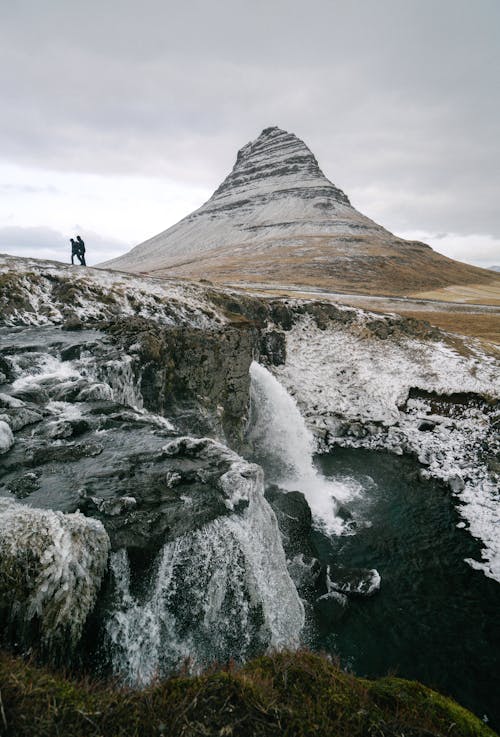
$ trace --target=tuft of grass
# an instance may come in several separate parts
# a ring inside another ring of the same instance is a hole
[[[274,737],[279,734],[288,737],[433,737],[494,737],[494,733],[476,717],[451,700],[417,683],[391,677],[372,681],[357,678],[344,672],[327,657],[303,651],[278,653],[257,658],[240,669],[230,666],[195,677],[177,676],[154,684],[142,691],[120,687],[115,684],[76,679],[60,673],[56,674],[4,652],[0,654],[0,736],[5,737],[53,737],[64,735],[75,737],[196,737]]]

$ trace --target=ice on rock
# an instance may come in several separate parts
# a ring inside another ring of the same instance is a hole
[[[0,325],[28,325],[38,326],[63,324],[67,318],[69,305],[77,320],[88,321],[105,320],[113,317],[117,314],[152,318],[163,324],[170,325],[186,324],[199,327],[207,327],[221,320],[203,294],[203,290],[193,285],[180,285],[144,278],[109,272],[89,267],[78,271],[71,266],[33,259],[22,259],[6,255],[0,255],[0,271],[9,273],[14,280],[22,298],[15,303],[0,304]],[[70,306],[65,299],[64,293],[69,287],[73,295]]]
[[[390,341],[368,337],[362,327],[368,319],[382,319],[372,314],[356,311],[357,330],[336,325],[331,330],[320,330],[308,315],[298,321],[287,334],[286,364],[272,369],[277,378],[295,398],[308,426],[314,434],[319,447],[327,448],[336,445],[388,450],[396,454],[411,453],[425,466],[422,473],[446,482],[460,501],[457,510],[466,521],[468,532],[483,542],[482,560],[468,563],[500,582],[500,556],[498,480],[481,459],[484,444],[494,453],[493,427],[495,420],[493,400],[500,396],[500,375],[497,362],[490,356],[480,353],[481,373],[477,372],[477,357],[471,345],[471,356],[463,356],[443,342],[423,340],[408,337]],[[488,397],[490,417],[479,407],[463,407],[457,417],[437,417],[430,400],[409,398],[412,387],[437,397],[467,393]],[[354,424],[357,432],[347,434],[339,429]],[[432,431],[422,429],[422,421],[435,425]]]
[[[4,420],[0,420],[0,454],[4,454],[11,448],[14,443],[14,437],[11,429],[9,425]]]
[[[6,499],[0,499],[0,605],[5,615],[16,624],[21,634],[31,625],[39,626],[43,644],[49,652],[69,650],[79,641],[85,620],[92,609],[107,565],[109,546],[109,538],[101,523],[80,513],[70,514],[30,508]]]

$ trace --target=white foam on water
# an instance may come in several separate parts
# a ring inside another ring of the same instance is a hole
[[[47,353],[23,353],[19,356],[14,356],[10,359],[18,371],[22,371],[22,375],[12,383],[12,390],[17,391],[35,388],[35,389],[45,382],[52,380],[55,382],[80,378],[80,374],[70,361],[64,362],[59,358]]]

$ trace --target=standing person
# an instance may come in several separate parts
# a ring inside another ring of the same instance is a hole
[[[84,242],[78,234],[76,238],[78,244],[79,250],[78,257],[80,261],[81,265],[82,265],[86,266],[85,255],[86,250]]]
[[[80,261],[81,264],[81,259],[79,254],[80,252],[80,245],[72,238],[70,238],[71,246],[71,264],[74,265],[74,256],[76,255]]]

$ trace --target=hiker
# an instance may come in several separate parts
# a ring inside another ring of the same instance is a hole
[[[72,238],[70,239],[71,245],[71,264],[74,265],[74,256],[76,255],[80,261],[81,264],[80,251],[80,245]]]
[[[85,251],[86,251],[84,242],[78,234],[76,238],[79,250],[78,255],[77,253],[81,265],[86,266],[85,255]]]

